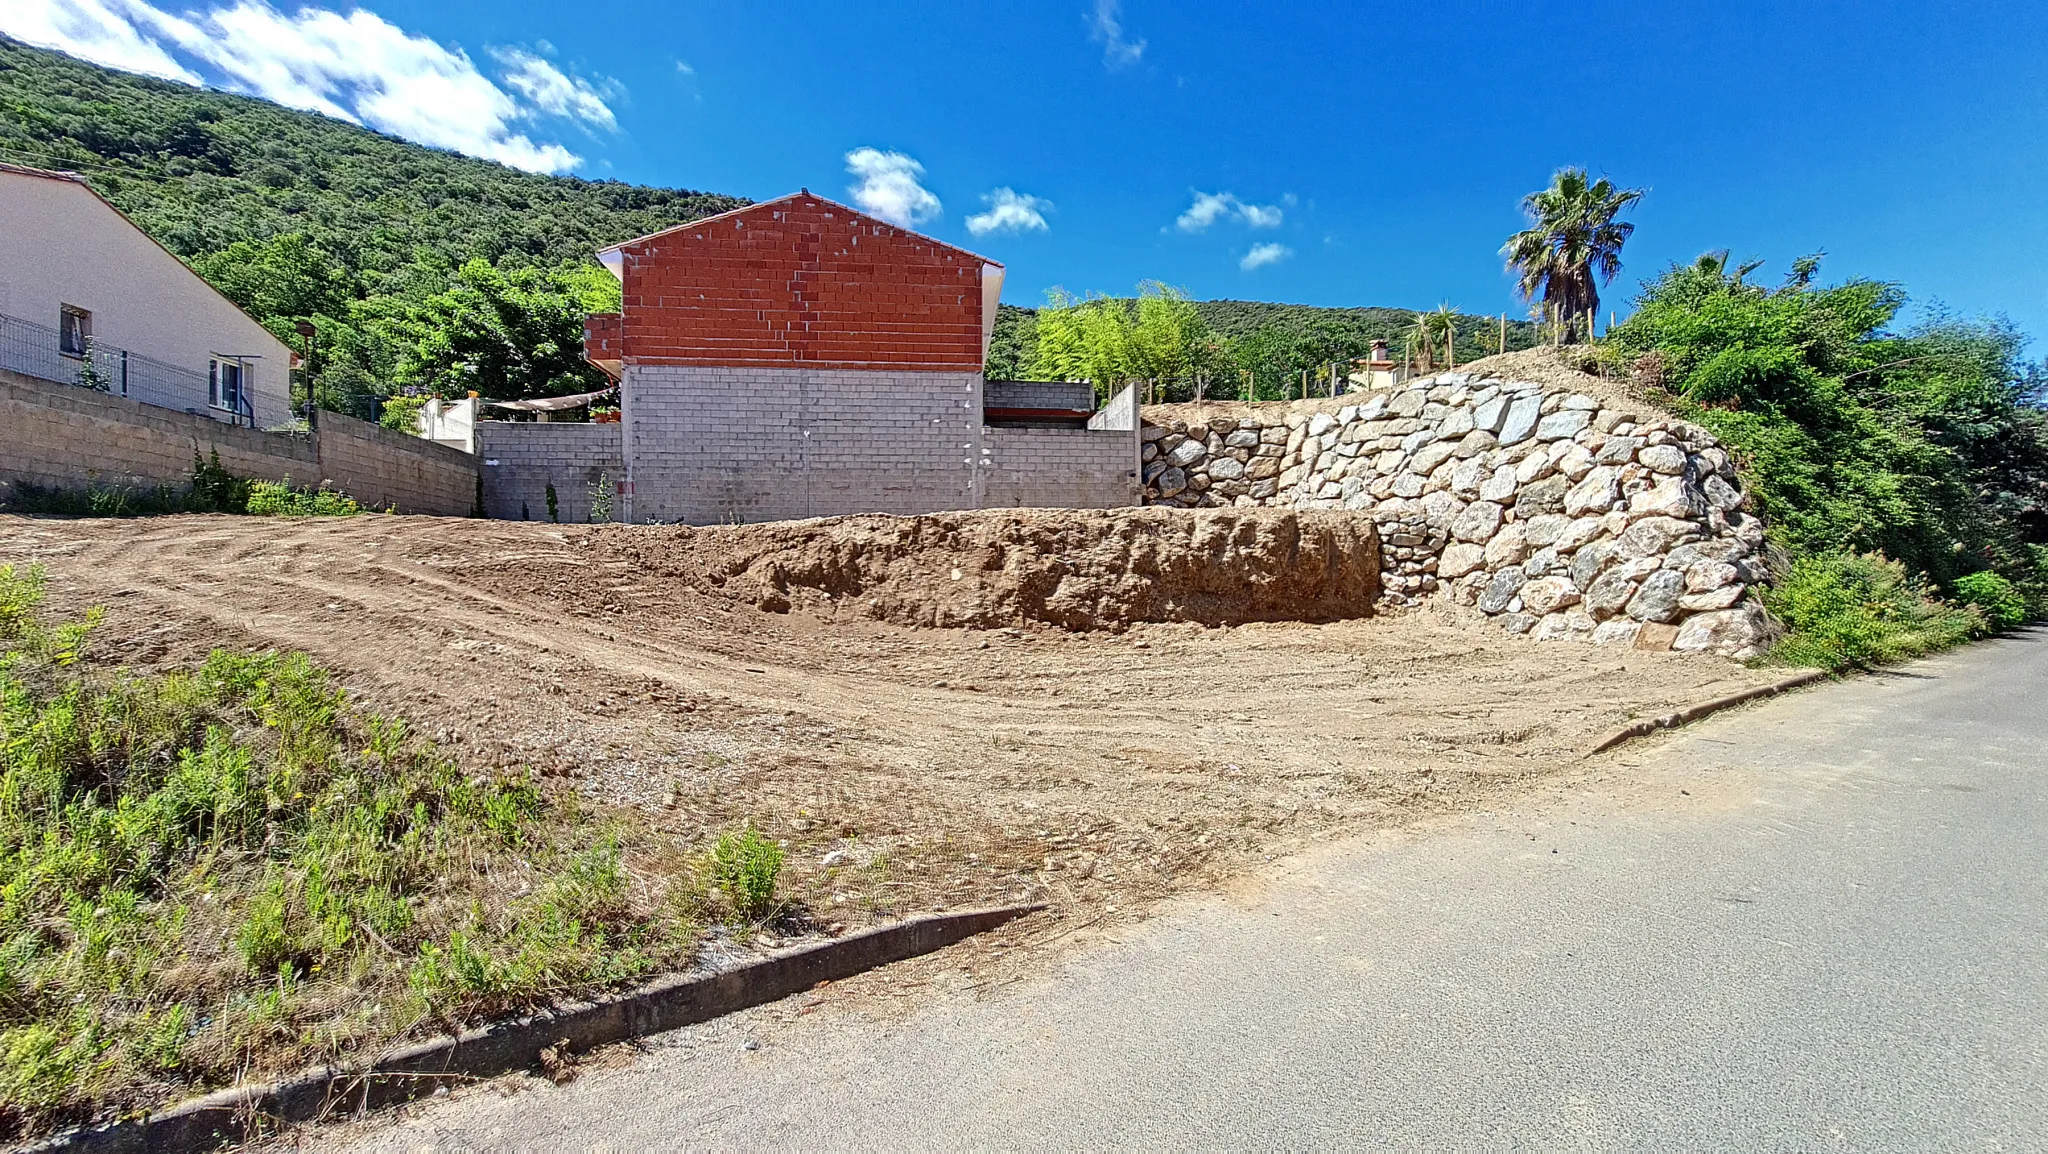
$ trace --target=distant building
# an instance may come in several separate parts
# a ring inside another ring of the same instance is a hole
[[[291,350],[149,236],[75,174],[0,164],[0,369],[51,381],[88,384],[142,402],[260,428],[288,422]]]
[[[1392,359],[1386,339],[1376,339],[1371,342],[1369,356],[1353,360],[1348,379],[1349,392],[1392,388],[1403,382],[1407,375],[1404,369]]]
[[[498,517],[531,513],[543,482],[557,492],[617,486],[610,514],[622,520],[715,523],[867,512],[910,513],[989,507],[1135,505],[1140,496],[1136,396],[1128,390],[1099,413],[1087,385],[989,384],[982,375],[1005,272],[998,263],[803,191],[615,245],[598,254],[623,285],[623,312],[589,317],[585,356],[620,383],[620,424],[581,426],[484,422],[476,426],[488,507]]]

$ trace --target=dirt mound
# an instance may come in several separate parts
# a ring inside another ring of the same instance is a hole
[[[1101,511],[1004,510],[907,516],[868,515],[756,525],[705,527],[618,527],[585,537],[585,546],[609,560],[630,562],[646,582],[681,582],[775,612],[797,609],[859,615],[906,626],[988,628],[1042,621],[1071,630],[1119,630],[1135,622],[1189,621],[1212,624],[1286,620],[1324,621],[1368,615],[1379,592],[1379,541],[1371,520],[1342,513],[1264,509],[1181,510],[1125,509]]]

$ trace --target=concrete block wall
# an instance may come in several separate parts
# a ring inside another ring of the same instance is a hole
[[[0,371],[0,487],[0,496],[9,495],[18,481],[55,488],[184,486],[190,479],[195,451],[204,458],[218,451],[222,466],[237,475],[268,480],[309,477],[319,472],[317,451],[309,438],[270,434],[113,395]]]
[[[985,386],[985,403],[991,408],[1089,410],[1094,408],[1094,388],[1086,383],[1019,381],[988,381]]]
[[[318,415],[317,447],[320,481],[368,505],[402,512],[462,516],[470,515],[476,507],[478,474],[475,457],[465,451],[325,411]]]
[[[326,483],[370,505],[396,507],[400,512],[463,515],[472,511],[477,473],[469,455],[333,414],[323,414],[319,436],[266,433],[102,393],[0,371],[0,497],[7,496],[18,481],[57,488],[186,486],[195,454],[210,459],[217,451],[222,467],[238,476],[306,485]]]
[[[983,430],[983,507],[1107,508],[1139,505],[1143,502],[1138,463],[1139,447],[1136,430],[990,427]]]
[[[475,426],[486,515],[498,519],[547,521],[546,489],[552,483],[557,497],[557,519],[564,524],[589,522],[594,488],[609,487],[614,491],[614,519],[625,519],[617,487],[624,477],[621,424],[483,421]]]
[[[751,522],[864,512],[918,513],[979,507],[982,382],[980,373],[712,367],[627,364],[623,396],[631,520],[693,523]]]

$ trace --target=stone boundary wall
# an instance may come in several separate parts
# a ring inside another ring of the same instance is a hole
[[[1146,503],[1185,507],[1286,506],[1353,510],[1376,521],[1382,537],[1383,586],[1390,600],[1411,603],[1433,594],[1482,609],[1508,630],[1546,640],[1573,640],[1753,656],[1766,640],[1765,619],[1746,591],[1762,574],[1763,525],[1752,515],[1729,456],[1706,430],[1633,405],[1521,382],[1450,373],[1390,389],[1307,403],[1160,406],[1145,410],[1143,479]]]
[[[480,421],[474,426],[478,460],[484,485],[484,508],[489,518],[547,521],[546,487],[552,482],[557,495],[557,519],[565,524],[589,522],[593,489],[601,484],[614,487],[614,517],[622,517],[616,487],[624,479],[621,424]]]
[[[474,507],[477,473],[470,455],[332,413],[321,413],[319,435],[268,433],[93,391],[0,371],[0,497],[19,481],[56,488],[183,486],[189,482],[194,454],[209,458],[217,451],[223,468],[240,476],[305,485],[325,483],[367,504],[408,513],[467,515]]]

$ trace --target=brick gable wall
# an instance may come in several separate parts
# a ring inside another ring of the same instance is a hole
[[[982,258],[875,220],[822,199],[800,194],[661,233],[621,248],[624,312],[620,343],[626,362],[648,365],[979,372],[982,366]]]

